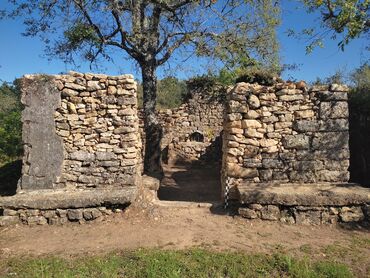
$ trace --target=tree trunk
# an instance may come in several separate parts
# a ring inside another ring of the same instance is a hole
[[[162,136],[162,128],[158,121],[156,111],[155,112],[156,104],[157,86],[156,67],[154,63],[149,62],[141,65],[142,74],[143,90],[144,123],[145,132],[146,136],[145,145],[144,170],[145,174],[152,176],[159,177],[162,175],[162,170],[160,160],[161,155],[160,144]]]

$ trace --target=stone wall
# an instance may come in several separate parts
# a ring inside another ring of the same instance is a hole
[[[223,161],[222,179],[224,191],[226,187],[231,189],[242,184],[267,183],[310,183],[331,182],[336,183],[347,182],[349,178],[348,121],[347,87],[334,84],[330,86],[316,86],[309,89],[303,81],[296,83],[279,83],[272,86],[264,86],[253,84],[239,83],[228,93],[224,126]]]
[[[40,75],[25,76],[22,80],[22,103],[26,106],[22,114],[24,151],[22,175],[20,186],[21,190],[53,189],[60,188],[74,189],[83,188],[96,188],[100,189],[117,188],[136,185],[140,176],[142,167],[141,150],[141,141],[138,126],[136,84],[132,75],[112,76],[93,74],[83,74],[72,72],[67,75],[46,76]]]
[[[158,111],[158,117],[163,129],[163,136],[161,142],[162,159],[165,163],[190,162],[196,160],[217,161],[221,161],[221,133],[223,129],[223,118],[224,106],[222,101],[218,98],[203,92],[193,93],[187,102],[177,108]],[[141,128],[143,134],[143,120],[141,120]]]

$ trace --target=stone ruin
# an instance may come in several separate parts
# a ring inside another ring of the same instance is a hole
[[[240,214],[247,218],[259,218],[294,223],[333,223],[339,221],[360,221],[369,216],[369,192],[365,190],[351,191],[347,183],[349,179],[349,132],[347,95],[348,87],[339,85],[307,87],[302,81],[298,83],[279,83],[273,86],[262,86],[255,84],[238,83],[227,95],[226,116],[224,126],[222,181],[223,187],[230,199],[236,199],[241,203]]]
[[[256,218],[302,224],[321,224],[343,222],[359,222],[369,220],[370,212],[370,190],[348,182],[349,176],[348,168],[349,164],[347,87],[338,85],[323,86],[308,88],[304,82],[286,82],[269,86],[241,83],[229,89],[223,102],[195,93],[189,102],[176,109],[158,112],[164,131],[161,145],[163,163],[169,164],[195,161],[222,162],[221,174],[222,192],[219,202],[237,206],[240,215],[250,219]],[[25,76],[22,81],[22,103],[26,105],[22,115],[24,151],[22,175],[16,196],[0,197],[0,225],[16,223],[35,224],[62,224],[69,221],[83,222],[102,218],[133,203],[143,201],[143,188],[158,190],[158,181],[143,177],[143,131],[137,106],[136,85],[132,75],[112,76],[71,72],[67,75],[47,76],[39,75]]]
[[[202,160],[208,162],[216,162],[221,160],[221,133],[223,129],[223,121],[224,105],[219,98],[210,96],[201,92],[194,93],[186,103],[175,109],[159,111],[159,115],[163,128],[163,137],[161,142],[162,156],[162,160],[169,164],[179,162],[189,162],[198,160]]]

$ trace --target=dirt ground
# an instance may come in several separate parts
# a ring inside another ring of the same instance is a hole
[[[220,201],[221,197],[220,170],[220,163],[212,163],[200,162],[193,165],[189,164],[169,165],[163,164],[164,178],[162,179],[160,188],[158,192],[158,196],[160,200],[184,201],[201,202],[215,202]]]
[[[303,249],[318,250],[313,253],[319,256],[326,256],[321,250],[329,245],[350,246],[357,239],[370,241],[370,231],[365,229],[350,229],[325,226],[309,226],[289,225],[276,222],[260,221],[249,221],[239,217],[222,214],[223,210],[219,208],[208,207],[204,204],[199,207],[195,204],[159,202],[156,206],[152,207],[149,212],[144,213],[137,208],[129,208],[123,212],[112,214],[106,221],[82,224],[72,223],[62,226],[14,226],[0,229],[0,257],[10,257],[24,255],[65,255],[87,253],[100,253],[123,249],[150,248],[161,248],[182,249],[194,247],[203,247],[218,250],[242,250],[250,252],[272,253],[277,250],[295,251]],[[362,256],[370,259],[370,250],[364,248]]]

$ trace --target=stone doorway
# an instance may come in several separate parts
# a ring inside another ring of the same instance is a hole
[[[194,156],[192,160],[188,157],[184,157],[174,150],[171,144],[164,150],[162,158],[162,164],[164,175],[158,193],[159,200],[176,201],[201,202],[207,202],[211,203],[221,201],[221,164],[222,142],[220,135],[211,142],[206,143],[199,140],[194,140],[183,142],[183,147],[190,148],[189,153],[198,153],[200,156]],[[199,134],[197,138],[201,137]]]

